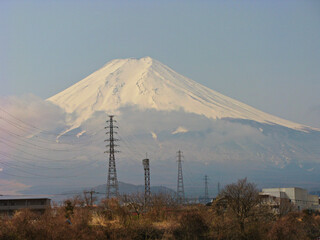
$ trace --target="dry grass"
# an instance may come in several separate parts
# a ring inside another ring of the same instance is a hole
[[[256,240],[305,239],[315,239],[320,236],[320,216],[315,213],[302,212],[298,213],[292,213],[279,217],[269,217],[268,209],[263,208],[255,210],[245,222],[244,232],[239,231],[237,219],[228,209],[227,205],[222,208],[217,203],[210,207],[201,205],[183,206],[172,205],[162,196],[156,199],[156,204],[150,205],[147,211],[142,211],[139,217],[132,211],[115,200],[104,201],[97,207],[90,208],[76,205],[76,201],[52,209],[48,209],[44,214],[40,215],[27,210],[17,212],[10,218],[0,218],[0,240],[41,240],[45,239],[52,240],[90,240],[111,239],[109,240],[144,239],[210,239],[225,240],[252,239]],[[71,221],[69,225],[66,216]]]

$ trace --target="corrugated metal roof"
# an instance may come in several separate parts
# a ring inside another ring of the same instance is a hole
[[[0,200],[11,200],[28,199],[51,199],[52,196],[48,195],[0,195]]]

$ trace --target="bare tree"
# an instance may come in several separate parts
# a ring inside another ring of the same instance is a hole
[[[256,212],[256,208],[259,204],[260,200],[259,199],[259,192],[255,184],[247,182],[246,178],[240,180],[236,183],[230,184],[225,187],[222,191],[219,196],[225,200],[226,204],[227,210],[235,219],[237,224],[238,224],[240,236],[238,237],[241,239],[246,239],[245,232],[245,228],[249,218],[254,216]]]
[[[140,217],[140,215],[144,209],[144,205],[145,201],[144,194],[142,193],[136,192],[138,193],[134,193],[127,195],[126,194],[121,197],[121,200],[125,206],[129,209],[129,211],[136,213],[138,218]]]
[[[280,216],[284,216],[288,214],[288,213],[293,211],[295,210],[295,206],[294,205],[290,200],[291,199],[284,198],[280,198],[278,202],[279,210],[279,214]]]

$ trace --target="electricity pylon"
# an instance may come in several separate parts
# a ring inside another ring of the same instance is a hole
[[[180,150],[177,152],[178,156],[177,154],[178,161],[177,159],[178,165],[178,171],[177,188],[177,197],[178,203],[183,204],[185,200],[184,187],[183,181],[182,166],[182,153]]]
[[[208,177],[206,174],[204,178],[205,184],[205,190],[204,199],[205,203],[208,203],[209,199],[208,190]]]
[[[142,161],[144,169],[145,186],[144,202],[147,206],[150,201],[151,192],[150,189],[150,172],[149,159],[147,158],[145,159],[142,160]]]
[[[107,182],[107,198],[117,198],[119,194],[118,183],[116,169],[115,157],[115,153],[116,153],[120,152],[115,150],[115,149],[118,145],[117,146],[114,142],[119,140],[114,138],[114,134],[118,133],[113,129],[118,127],[114,125],[115,120],[112,118],[114,118],[113,114],[108,117],[111,118],[107,121],[107,126],[104,128],[108,130],[107,131],[106,134],[110,137],[104,141],[110,143],[106,145],[106,146],[108,150],[104,152],[109,154],[109,164]]]

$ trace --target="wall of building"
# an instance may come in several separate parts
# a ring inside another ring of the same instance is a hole
[[[309,195],[306,189],[298,188],[268,188],[266,189],[262,189],[262,192],[265,193],[269,194],[270,196],[274,196],[278,198],[285,198],[290,199],[292,203],[294,203],[297,208],[297,210],[310,209],[318,209],[319,207],[319,200],[318,196],[314,195]]]
[[[51,204],[51,200],[49,199],[0,199],[0,212],[5,213],[10,213],[14,211],[27,208],[33,210],[40,211],[44,211],[48,206],[49,208]]]

